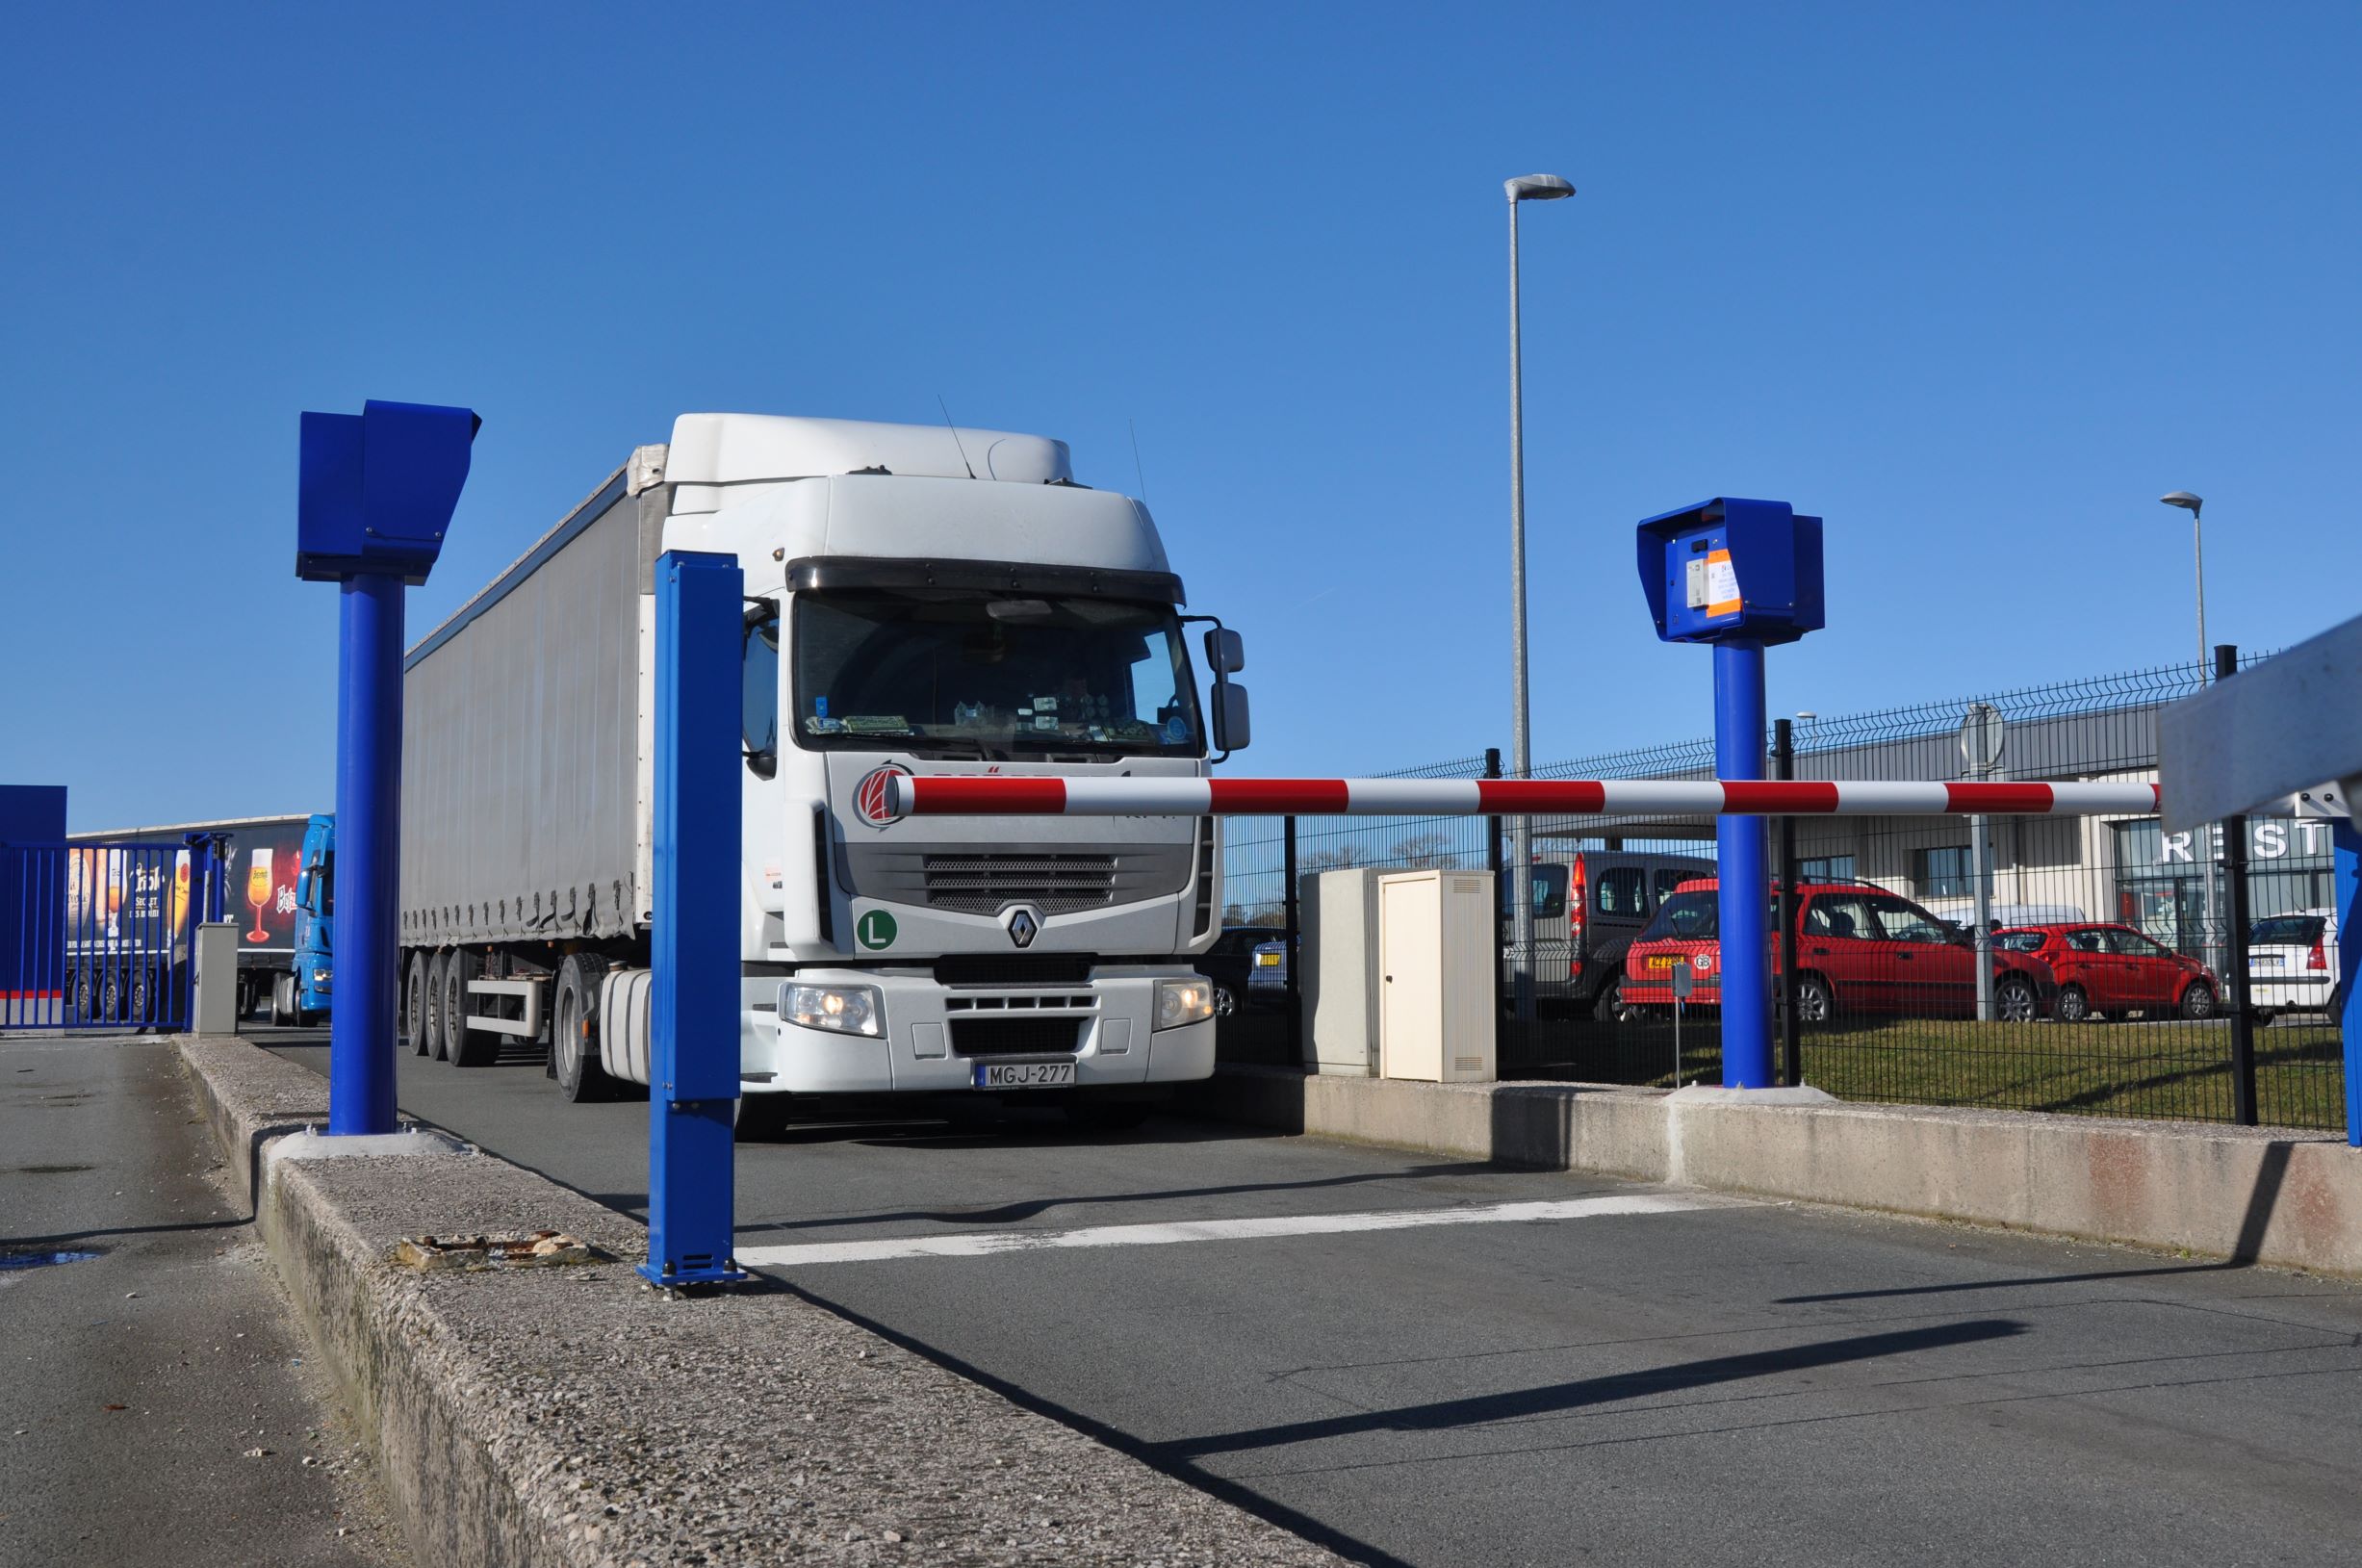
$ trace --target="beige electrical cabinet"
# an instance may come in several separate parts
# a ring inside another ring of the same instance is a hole
[[[1430,869],[1378,877],[1379,969],[1379,1045],[1382,1077],[1436,1082],[1492,1081],[1496,1075],[1496,1027],[1494,990],[1497,933],[1492,873]]]

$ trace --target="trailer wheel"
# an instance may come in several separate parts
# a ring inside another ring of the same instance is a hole
[[[466,1020],[472,1005],[468,985],[482,975],[481,956],[466,948],[457,948],[448,958],[444,971],[444,1033],[449,1062],[465,1069],[492,1065],[497,1058],[501,1038],[493,1032],[469,1025]]]
[[[100,986],[100,1008],[103,1018],[111,1022],[121,1021],[125,1015],[122,980],[118,972],[110,964]]]
[[[414,1054],[426,1055],[429,1049],[427,1021],[428,956],[424,951],[414,950],[408,955],[404,990],[403,1034]]]
[[[600,1062],[598,1008],[606,961],[593,954],[570,954],[560,965],[552,1008],[549,1072],[569,1104],[611,1098],[612,1084]]]
[[[449,950],[437,950],[426,955],[425,1022],[426,1040],[422,1053],[437,1061],[448,1060],[448,1043],[445,1029],[445,972],[449,955]]]

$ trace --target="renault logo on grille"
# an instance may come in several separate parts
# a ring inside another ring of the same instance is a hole
[[[1028,948],[1040,931],[1040,918],[1031,907],[1019,906],[1009,911],[1004,917],[1004,924],[1014,946],[1020,949]]]

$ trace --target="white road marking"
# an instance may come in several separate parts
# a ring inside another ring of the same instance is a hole
[[[1055,1230],[1026,1230],[917,1236],[777,1247],[739,1247],[734,1255],[742,1266],[763,1267],[878,1261],[915,1257],[971,1257],[1040,1249],[1166,1245],[1189,1242],[1247,1240],[1449,1225],[1527,1222],[1757,1206],[1748,1200],[1703,1194],[1640,1194],[1412,1210],[1174,1221]]]

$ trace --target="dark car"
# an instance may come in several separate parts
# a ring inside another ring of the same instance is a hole
[[[1975,1016],[1976,955],[1969,936],[1901,896],[1870,884],[1809,884],[1798,886],[1796,1006],[1803,1021],[1821,1024],[1841,1014]],[[1721,978],[1717,882],[1704,879],[1683,884],[1627,954],[1623,995],[1630,1006],[1671,1009],[1673,961],[1686,958],[1695,978],[1687,1006],[1719,1006]],[[2050,1011],[2057,993],[2057,979],[2041,958],[1996,943],[1990,955],[1996,1014],[2005,1022],[2030,1022]],[[1776,974],[1779,949],[1775,941],[1771,957]]]
[[[1993,935],[1996,947],[2029,953],[2050,965],[2060,986],[2054,1015],[2068,1024],[2135,1011],[2150,1016],[2170,1011],[2187,1019],[2206,1019],[2216,1013],[2220,987],[2216,975],[2203,964],[2159,943],[2130,926],[2118,923],[2061,923],[2004,928]]]
[[[1256,945],[1284,938],[1284,928],[1260,925],[1230,927],[1221,932],[1209,950],[1194,961],[1195,969],[1215,984],[1214,1005],[1217,1017],[1231,1015],[1248,998],[1248,979]]]

